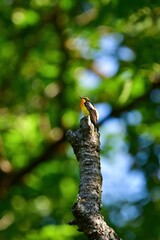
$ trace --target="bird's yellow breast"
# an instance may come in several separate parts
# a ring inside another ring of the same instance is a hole
[[[81,105],[80,105],[82,113],[87,116],[90,115],[90,114],[86,107],[84,103],[85,103],[84,99],[81,100]]]
[[[84,104],[81,108],[83,114],[87,116],[90,115],[90,114],[85,105]]]

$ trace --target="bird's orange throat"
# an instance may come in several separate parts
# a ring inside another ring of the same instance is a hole
[[[85,101],[82,97],[81,102],[81,108],[83,108]]]

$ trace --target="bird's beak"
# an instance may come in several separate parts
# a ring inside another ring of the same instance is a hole
[[[80,98],[81,99],[82,99],[81,95]]]

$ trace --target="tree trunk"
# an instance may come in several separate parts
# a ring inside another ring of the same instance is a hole
[[[100,135],[97,130],[91,122],[89,117],[85,117],[81,119],[80,128],[74,132],[70,130],[67,133],[67,139],[71,144],[80,166],[80,174],[79,193],[77,199],[72,208],[72,212],[76,220],[71,221],[69,224],[78,225],[79,230],[84,232],[90,240],[121,240],[114,231],[114,230],[107,225],[103,217],[100,212],[101,206],[102,180],[100,165],[100,143],[99,139]]]

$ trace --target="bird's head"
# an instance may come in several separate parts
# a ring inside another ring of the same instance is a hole
[[[91,100],[87,97],[79,97],[82,99],[80,100],[84,102],[84,103],[88,101],[89,101]]]

